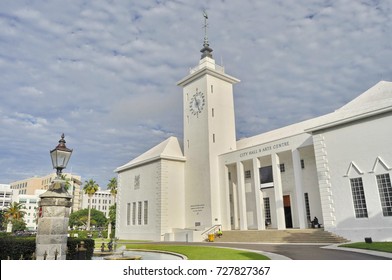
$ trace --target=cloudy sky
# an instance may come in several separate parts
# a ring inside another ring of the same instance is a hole
[[[182,139],[182,90],[175,84],[198,63],[204,35],[202,10],[206,9],[209,16],[208,36],[216,62],[224,66],[227,73],[242,80],[234,87],[238,139],[332,112],[381,80],[392,81],[392,2],[378,0],[311,0],[293,1],[227,0],[215,1],[193,0],[154,1],[108,0],[14,0],[0,2],[0,183],[8,183],[37,175],[42,176],[52,172],[49,150],[57,145],[61,133],[65,133],[67,144],[74,152],[66,171],[81,175],[83,180],[94,179],[105,189],[109,179],[116,175],[112,171],[172,135]]]

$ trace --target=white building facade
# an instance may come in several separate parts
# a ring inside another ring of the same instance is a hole
[[[93,194],[91,198],[91,208],[94,209],[98,210],[104,213],[106,218],[109,218],[109,214],[110,206],[114,205],[115,201],[109,190],[99,190]],[[90,201],[90,197],[87,194],[83,193],[81,199],[81,209],[87,209],[89,206]]]
[[[183,89],[184,136],[182,146],[176,138],[172,137],[115,170],[118,174],[118,200],[116,230],[117,237],[124,239],[199,241],[203,239],[203,232],[217,225],[224,230],[259,230],[297,228],[308,228],[312,219],[316,216],[324,229],[354,241],[370,237],[374,240],[392,240],[392,190],[390,177],[392,173],[392,82],[381,82],[341,108],[330,114],[237,141],[235,135],[233,87],[239,80],[226,74],[223,68],[215,63],[207,42],[205,42],[200,62],[186,77],[178,82]]]

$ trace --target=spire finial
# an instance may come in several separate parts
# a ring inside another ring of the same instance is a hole
[[[208,38],[207,34],[208,22],[208,16],[205,9],[204,11],[203,9],[204,23],[203,27],[205,32],[204,39],[203,47],[200,51],[202,52],[202,56],[201,57],[202,59],[206,57],[208,57],[212,58],[212,56],[211,52],[213,51],[209,46]]]

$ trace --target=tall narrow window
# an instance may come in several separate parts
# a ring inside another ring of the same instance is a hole
[[[132,225],[135,225],[136,223],[136,202],[133,202],[132,205]]]
[[[213,85],[211,85],[211,93],[213,93]]]
[[[212,108],[212,117],[214,117],[214,108]]]
[[[381,203],[382,208],[383,212],[383,216],[392,216],[392,188],[391,183],[390,176],[387,172],[386,174],[377,175],[376,177],[378,186]]]
[[[215,143],[215,134],[213,134],[213,143]]]
[[[267,198],[263,198],[264,204],[265,221],[266,226],[271,224],[271,216],[270,201],[269,197],[265,197]]]
[[[301,168],[304,169],[305,168],[305,164],[303,159],[300,160]]]
[[[309,222],[311,222],[311,216],[310,209],[309,198],[308,193],[304,193],[305,205],[306,215],[308,223]]]
[[[131,204],[129,203],[127,203],[127,225],[130,225],[131,209]]]
[[[367,218],[368,216],[366,201],[364,191],[363,185],[362,178],[358,177],[360,178],[354,178],[350,179],[352,193],[353,199],[354,207],[356,218]]]
[[[144,225],[147,225],[148,223],[148,201],[144,201]]]
[[[281,172],[285,172],[285,167],[284,163],[282,163],[279,165],[280,171]]]
[[[141,225],[142,223],[142,203],[140,200],[138,203],[138,225]]]

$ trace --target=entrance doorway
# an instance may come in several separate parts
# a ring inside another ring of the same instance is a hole
[[[284,209],[285,217],[286,228],[293,228],[292,217],[291,210],[291,206],[290,195],[284,195],[283,198]]]

